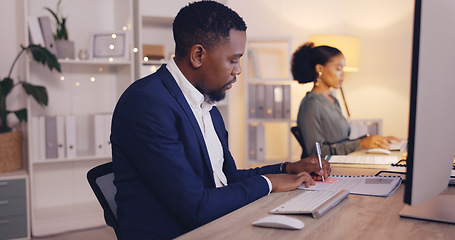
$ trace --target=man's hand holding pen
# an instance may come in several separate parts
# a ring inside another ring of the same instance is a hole
[[[316,155],[315,155],[300,160],[296,162],[290,163],[286,165],[286,172],[289,173],[296,174],[302,172],[306,172],[310,174],[312,176],[313,180],[320,181],[324,178],[327,179],[331,172],[330,163],[324,159],[321,159],[322,169],[320,166],[318,158]]]

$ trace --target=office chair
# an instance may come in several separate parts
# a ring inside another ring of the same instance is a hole
[[[113,228],[115,232],[117,237],[119,236],[118,232],[117,209],[117,205],[115,201],[116,188],[113,183],[114,177],[113,171],[112,162],[108,162],[95,167],[88,171],[87,176],[88,181],[103,210],[104,214],[104,218],[107,225]]]
[[[308,157],[308,155],[306,151],[304,141],[302,135],[298,126],[294,126],[290,128],[292,133],[299,143],[302,149],[301,159],[307,157]]]

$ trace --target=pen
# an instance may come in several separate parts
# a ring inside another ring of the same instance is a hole
[[[322,169],[321,151],[319,142],[315,142],[316,146],[317,155],[320,168]],[[325,176],[321,175],[322,179],[322,181],[325,181],[324,177]]]

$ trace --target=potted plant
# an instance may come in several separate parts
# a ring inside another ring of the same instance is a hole
[[[8,125],[7,120],[8,115],[13,114],[18,118],[19,122],[27,121],[27,112],[25,108],[17,110],[7,110],[7,97],[13,88],[18,86],[22,86],[26,94],[31,95],[40,105],[47,106],[48,102],[48,95],[45,87],[34,85],[24,81],[18,81],[15,83],[11,76],[12,72],[17,61],[23,53],[31,53],[34,60],[48,67],[51,71],[54,69],[61,73],[60,65],[56,57],[45,48],[38,45],[31,44],[27,47],[21,46],[21,50],[16,57],[7,76],[0,81],[0,172],[5,171],[17,170],[22,168],[22,136],[21,131],[15,131]]]
[[[44,9],[48,10],[53,16],[55,18],[57,25],[56,33],[54,35],[55,42],[58,55],[59,58],[67,58],[74,59],[75,57],[75,53],[74,42],[69,40],[68,39],[68,32],[66,27],[66,23],[67,17],[64,17],[60,15],[60,5],[62,1],[63,0],[59,0],[57,4],[57,7],[56,12],[47,7],[44,7]]]

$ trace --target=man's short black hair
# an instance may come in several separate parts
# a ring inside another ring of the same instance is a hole
[[[234,11],[222,4],[214,1],[201,1],[191,3],[180,10],[173,23],[173,28],[174,40],[176,45],[175,52],[176,56],[185,56],[193,45],[200,44],[206,49],[210,49],[228,39],[231,29],[242,31],[246,31],[246,25],[242,18]]]

